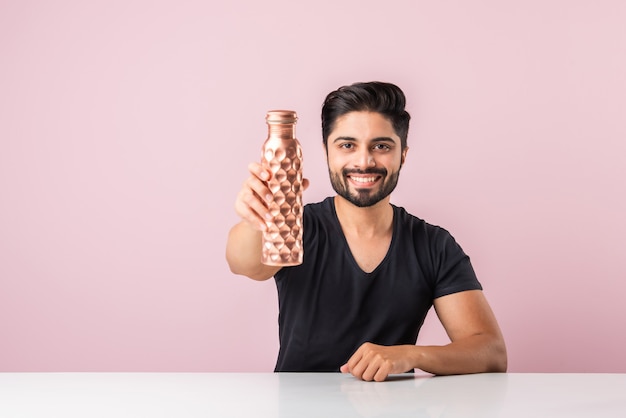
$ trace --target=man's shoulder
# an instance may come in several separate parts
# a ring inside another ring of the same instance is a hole
[[[332,196],[328,196],[319,201],[313,202],[309,202],[304,205],[306,207],[317,207],[324,206],[333,205],[333,198]]]
[[[308,203],[304,205],[304,213],[308,215],[318,215],[324,213],[328,214],[334,212],[334,205],[332,197],[328,197],[320,201]]]
[[[444,228],[438,225],[430,223],[423,219],[407,211],[404,207],[398,206],[392,204],[397,221],[397,225],[400,231],[405,231],[413,234],[417,233],[421,235],[423,234],[432,239],[436,237],[441,238],[451,234]]]
[[[438,228],[438,227],[427,222],[423,219],[409,212],[403,207],[392,204],[394,212],[394,216],[401,225],[405,227],[414,227],[431,228],[433,227]]]

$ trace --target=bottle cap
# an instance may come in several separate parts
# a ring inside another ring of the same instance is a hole
[[[289,110],[271,110],[267,112],[266,119],[266,123],[277,124],[296,123],[297,119],[297,115],[295,111]]]

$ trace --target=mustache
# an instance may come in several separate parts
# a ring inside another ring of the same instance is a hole
[[[350,174],[359,174],[363,175],[368,174],[376,174],[384,176],[386,176],[388,172],[385,168],[371,168],[364,170],[356,169],[348,170],[350,169],[345,169],[343,170],[343,174],[344,176],[348,176]]]

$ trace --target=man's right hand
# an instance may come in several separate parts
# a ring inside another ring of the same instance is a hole
[[[273,196],[267,184],[271,177],[271,172],[259,163],[253,162],[248,165],[248,169],[251,175],[243,184],[237,196],[235,204],[235,211],[241,218],[255,229],[263,232],[267,229],[266,220],[271,220],[272,218],[268,208],[269,203],[273,201]],[[305,191],[308,187],[309,183],[308,179],[302,179],[302,190]]]
[[[268,266],[261,263],[262,254],[261,233],[267,229],[266,220],[272,220],[267,206],[274,199],[267,184],[271,177],[271,172],[258,163],[251,163],[248,167],[251,176],[243,184],[237,196],[235,204],[235,210],[242,220],[230,230],[226,249],[226,257],[231,270],[235,274],[244,275],[255,280],[265,280],[273,276],[281,268],[276,266]],[[306,190],[309,184],[307,179],[302,180],[302,191]]]
[[[270,190],[267,186],[267,182],[270,178],[271,172],[258,163],[250,163],[248,168],[251,175],[243,184],[237,196],[235,204],[235,211],[242,219],[255,229],[261,231],[267,230],[266,220],[270,220],[271,216],[268,209],[268,203],[272,201],[273,196]]]

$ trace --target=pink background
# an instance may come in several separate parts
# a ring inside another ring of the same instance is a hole
[[[315,202],[331,193],[321,146],[319,112],[322,99],[333,88],[356,81],[383,80],[397,83],[406,91],[413,122],[409,138],[410,152],[392,201],[417,215],[449,229],[470,255],[506,337],[512,372],[626,372],[625,300],[626,280],[626,2],[620,0],[434,1],[317,0],[313,1],[10,1],[0,1],[0,371],[272,371],[277,351],[277,301],[273,281],[257,283],[230,273],[223,255],[228,228],[238,220],[232,207],[249,162],[258,159],[266,131],[264,115],[270,108],[294,108],[299,114],[298,136],[304,146],[306,176],[312,181],[304,201]],[[445,343],[445,334],[432,314],[418,342],[427,344]]]

